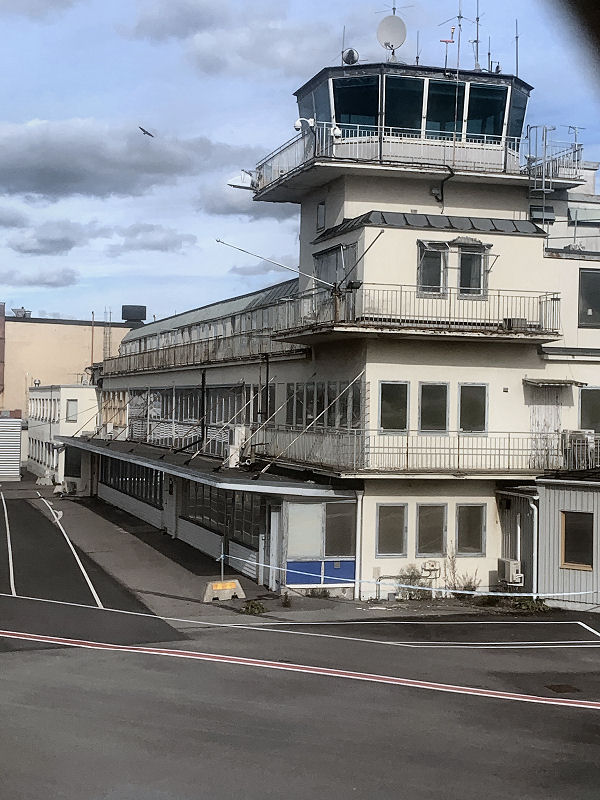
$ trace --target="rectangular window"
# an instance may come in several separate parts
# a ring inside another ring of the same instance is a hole
[[[593,513],[562,511],[561,516],[562,539],[561,546],[561,567],[588,570],[593,569],[593,527],[594,517]]]
[[[478,251],[461,249],[459,253],[459,291],[461,295],[482,295],[484,290],[484,252]]]
[[[459,555],[479,555],[484,554],[484,545],[485,505],[457,505],[456,553]]]
[[[416,78],[399,77],[387,75],[385,87],[385,127],[392,127],[400,129],[402,133],[420,136],[422,116],[424,80]]]
[[[594,389],[582,388],[580,396],[581,403],[580,408],[580,428],[586,430],[593,430],[600,435],[600,389]]]
[[[355,553],[356,527],[355,503],[326,503],[325,528],[325,557],[353,557]]]
[[[485,139],[489,141],[499,140],[502,134],[505,112],[507,91],[506,87],[487,85],[470,85],[467,127],[468,140]]]
[[[447,410],[448,388],[446,384],[435,384],[420,384],[419,430],[423,432],[428,432],[447,431]]]
[[[355,243],[349,245],[339,246],[313,255],[314,267],[314,275],[322,281],[332,284],[341,282],[345,274],[356,262],[357,245]],[[316,288],[323,289],[323,284],[319,283]]]
[[[446,523],[446,505],[417,505],[417,556],[440,556],[445,555]]]
[[[78,401],[75,399],[67,399],[66,404],[66,415],[65,422],[76,422],[78,414]]]
[[[318,202],[316,213],[316,230],[320,231],[324,230],[325,226],[326,216],[326,206],[324,201],[319,203]]]
[[[441,295],[445,290],[446,282],[447,252],[447,246],[436,243],[419,243],[419,258],[417,274],[417,290],[421,293]]]
[[[408,424],[408,383],[382,383],[380,385],[380,428],[383,430],[406,431]]]
[[[600,270],[585,270],[581,269],[579,277],[579,327],[600,327]]]
[[[453,134],[462,132],[465,83],[438,81],[431,80],[429,84],[427,114],[426,135],[431,138],[452,138]]]
[[[407,505],[377,505],[377,533],[376,556],[406,556],[406,537]]]
[[[345,125],[362,126],[377,126],[378,122],[379,90],[379,76],[361,76],[349,78],[337,78],[333,80],[333,87],[335,114],[335,119],[338,125],[342,126],[344,136],[352,135],[352,129],[346,129]]]
[[[463,384],[459,386],[459,430],[465,432],[482,432],[486,430],[487,390],[487,386],[481,385]]]

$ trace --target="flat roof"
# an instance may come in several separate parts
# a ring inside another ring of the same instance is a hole
[[[86,326],[102,327],[123,328],[131,329],[133,323],[121,322],[113,322],[97,321],[77,320],[65,319],[25,317],[5,316],[5,321],[29,324],[54,324],[63,325]]]

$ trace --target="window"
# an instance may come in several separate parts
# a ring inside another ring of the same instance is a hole
[[[406,556],[406,536],[407,506],[403,504],[385,505],[377,505],[377,533],[376,556]]]
[[[440,556],[445,555],[446,523],[446,505],[417,505],[417,556]]]
[[[163,484],[163,473],[140,465],[102,456],[100,464],[100,482],[118,491],[131,496],[157,508],[162,508]]]
[[[448,389],[447,384],[420,384],[419,431],[426,432],[447,431],[447,401]]]
[[[385,90],[385,126],[399,128],[404,133],[420,136],[423,108],[423,93],[424,81],[421,79],[392,76],[388,75],[386,79]]]
[[[459,430],[465,432],[482,432],[486,430],[487,393],[487,386],[483,385],[463,384],[459,386]]]
[[[66,404],[66,415],[65,422],[76,422],[78,415],[78,401],[75,399],[67,399]]]
[[[351,135],[353,131],[346,129],[343,125],[368,126],[377,126],[378,122],[379,88],[379,76],[363,76],[350,78],[338,78],[333,80],[333,88],[336,122],[343,127],[343,136]]]
[[[585,270],[580,270],[579,291],[579,327],[600,327],[600,270]]]
[[[528,100],[528,95],[518,90],[513,86],[511,94],[511,98],[507,136],[514,138],[521,138],[523,126]]]
[[[356,527],[355,514],[355,503],[325,503],[325,557],[353,557],[355,553]]]
[[[321,560],[325,558],[354,557],[356,536],[355,503],[310,503],[306,504],[292,503],[288,504],[288,559],[309,560]]]
[[[486,138],[486,140],[495,139],[499,140],[502,134],[505,112],[507,88],[489,85],[479,85],[471,84],[470,88],[467,127],[467,133],[469,140]]]
[[[600,389],[594,389],[582,388],[580,398],[581,402],[580,409],[580,428],[586,430],[593,430],[600,435]]]
[[[338,283],[344,278],[345,274],[355,265],[357,248],[356,244],[352,244],[337,247],[314,254],[313,258],[314,262],[314,275],[321,280],[331,284]],[[323,284],[318,283],[316,288],[323,289]]]
[[[326,206],[324,201],[319,203],[318,203],[316,211],[316,230],[321,231],[325,228],[326,222]]]
[[[408,383],[382,383],[380,385],[380,428],[383,430],[406,431],[408,426]]]
[[[462,132],[465,83],[434,81],[430,81],[429,86],[426,131],[426,135],[431,138],[452,138],[453,134]]]
[[[593,569],[593,527],[594,517],[593,513],[561,511],[561,567],[568,568],[589,570]]]
[[[447,255],[447,246],[443,243],[436,243],[432,242],[426,243],[423,242],[419,244],[419,259],[417,277],[417,288],[420,293],[435,294],[441,294],[445,291],[446,279]]]
[[[482,296],[484,289],[484,254],[481,250],[467,249],[461,248],[459,251],[459,291],[461,295],[473,295]]]
[[[485,505],[457,505],[456,532],[456,551],[457,555],[483,555],[485,551],[484,545]]]

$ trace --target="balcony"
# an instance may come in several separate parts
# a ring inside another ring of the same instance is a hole
[[[343,473],[374,473],[508,475],[534,475],[553,470],[570,469],[591,469],[600,467],[600,435],[593,442],[567,443],[561,433],[542,434],[522,433],[509,433],[467,434],[455,432],[437,435],[409,433],[405,434],[386,434],[372,430],[310,430],[304,433],[299,429],[282,427],[268,431],[261,442],[253,442],[252,451],[256,459],[276,459],[281,463],[289,463]]]
[[[324,289],[306,293],[281,306],[286,318],[281,321],[280,336],[281,340],[301,342],[320,334],[352,330],[402,332],[409,334],[438,334],[471,338],[492,337],[498,339],[542,342],[560,338],[560,295],[556,293],[520,292],[501,290],[474,291],[448,288],[439,293],[426,293],[415,286],[386,287],[364,284],[358,289],[335,293]]]
[[[271,338],[271,332],[258,331],[213,338],[188,343],[169,346],[143,352],[115,357],[104,361],[104,375],[112,375],[166,370],[205,365],[211,363],[228,362],[259,357],[264,355],[279,356],[304,353],[304,348],[277,341]]]
[[[308,167],[320,162],[329,164],[356,163],[398,166],[419,171],[437,171],[451,169],[456,172],[498,174],[522,179],[546,177],[579,183],[581,154],[579,146],[563,143],[548,144],[542,156],[534,152],[524,158],[521,138],[445,133],[396,128],[353,125],[334,126],[330,123],[317,122],[314,128],[303,131],[258,163],[256,170],[256,190],[258,194]]]

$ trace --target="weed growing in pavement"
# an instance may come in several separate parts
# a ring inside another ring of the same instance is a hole
[[[517,596],[513,598],[507,598],[509,607],[513,610],[518,611],[522,611],[528,613],[546,613],[553,610],[547,605],[543,599],[528,597],[519,597]]]
[[[309,590],[307,597],[315,598],[319,598],[324,599],[330,597],[330,593],[328,589],[324,588],[313,588]]]
[[[286,592],[282,595],[281,599],[281,603],[282,607],[289,608],[292,604],[291,599],[288,592]]]
[[[244,614],[259,616],[266,612],[266,608],[262,602],[258,600],[247,600],[240,612]]]

